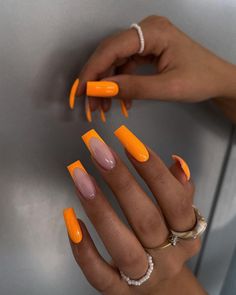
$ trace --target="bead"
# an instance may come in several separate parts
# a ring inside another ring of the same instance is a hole
[[[148,264],[148,268],[144,276],[138,280],[133,280],[131,279],[127,276],[121,271],[120,270],[120,274],[122,278],[122,279],[126,281],[128,285],[139,286],[141,285],[149,279],[154,268],[154,265],[152,256],[147,253],[146,252],[147,256]]]

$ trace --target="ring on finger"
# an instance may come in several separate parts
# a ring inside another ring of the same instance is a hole
[[[178,237],[174,235],[171,232],[170,234],[165,242],[164,241],[161,245],[154,247],[150,248],[146,248],[144,249],[151,250],[160,250],[165,249],[171,246],[176,246],[176,245],[178,241]]]
[[[148,261],[148,268],[145,274],[139,279],[138,280],[132,279],[127,276],[121,271],[119,269],[120,273],[120,274],[123,280],[127,282],[128,285],[139,286],[141,285],[149,279],[152,273],[154,268],[154,264],[152,256],[148,253],[146,252],[147,257]]]
[[[203,234],[207,227],[207,223],[205,219],[201,214],[197,208],[193,205],[194,212],[196,217],[196,223],[193,228],[188,231],[181,232],[172,230],[170,230],[173,236],[177,238],[175,239],[191,240],[195,239],[199,237]]]

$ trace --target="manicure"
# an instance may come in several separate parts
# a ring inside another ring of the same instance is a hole
[[[94,198],[96,194],[96,190],[93,182],[80,161],[79,160],[71,164],[67,167],[73,179],[75,184],[82,196],[86,199],[90,200]]]
[[[70,239],[76,244],[80,243],[82,239],[82,231],[73,208],[65,208],[63,212],[65,224],[69,235]]]
[[[180,156],[174,155],[172,155],[172,159],[176,162],[180,164],[180,166],[182,169],[188,181],[190,180],[191,175],[189,167],[185,160],[183,160]]]
[[[71,88],[69,99],[69,105],[72,110],[74,109],[75,100],[75,96],[79,85],[79,79],[76,79],[73,84]]]
[[[92,129],[83,135],[82,138],[84,142],[94,158],[104,169],[109,170],[113,169],[115,167],[116,163],[115,159],[110,149],[105,143],[103,140],[94,129]]]
[[[119,88],[117,83],[109,81],[88,81],[87,84],[86,94],[87,96],[102,97],[112,97],[117,95],[119,91]]]
[[[149,158],[149,153],[147,149],[143,143],[125,126],[123,125],[117,129],[114,133],[121,143],[125,148],[137,161],[142,162],[146,162]]]

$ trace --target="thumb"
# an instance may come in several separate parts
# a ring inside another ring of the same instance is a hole
[[[117,96],[120,99],[128,100],[133,99],[147,99],[170,100],[176,100],[173,93],[171,91],[174,85],[174,81],[172,75],[166,72],[162,74],[156,75],[147,76],[147,75],[143,76],[139,75],[118,75],[103,79],[103,80],[116,82],[119,86],[119,92]]]

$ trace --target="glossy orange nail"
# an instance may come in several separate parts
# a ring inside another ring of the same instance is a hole
[[[115,135],[119,140],[125,148],[137,161],[142,162],[146,162],[149,158],[149,153],[147,149],[143,143],[125,126],[123,125],[117,129],[114,133]]]
[[[85,100],[85,111],[86,117],[89,123],[90,122],[91,124],[92,120],[92,116],[90,107],[88,97],[86,97]]]
[[[105,113],[100,105],[100,116],[103,123],[105,123],[106,122],[106,118]]]
[[[87,173],[87,172],[82,164],[78,159],[77,161],[76,161],[71,164],[67,166],[67,168],[73,180],[74,178],[74,171],[77,167],[78,168],[82,170],[86,173]]]
[[[123,115],[127,118],[128,118],[129,114],[128,116],[128,112],[125,104],[123,100],[120,100],[121,110]]]
[[[63,214],[66,227],[70,238],[73,242],[77,244],[81,242],[82,238],[82,231],[79,223],[76,216],[73,208],[66,208],[65,210],[64,208]]]
[[[71,88],[69,99],[69,105],[71,109],[74,109],[75,99],[76,92],[78,88],[79,84],[79,79],[76,79],[73,84]]]
[[[87,96],[102,97],[112,97],[117,95],[119,91],[119,88],[117,83],[110,81],[88,81],[87,84],[87,88],[86,92]]]
[[[190,170],[188,165],[180,156],[176,155],[172,155],[172,158],[174,161],[179,163],[182,169],[185,174],[188,181],[190,180],[191,175]]]

